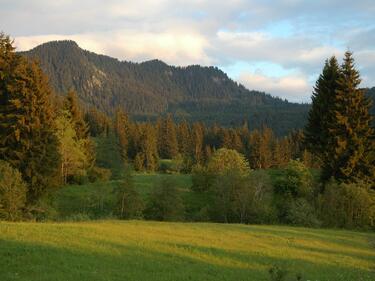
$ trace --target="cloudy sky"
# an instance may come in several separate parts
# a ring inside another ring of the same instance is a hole
[[[214,65],[227,72],[229,76],[251,89],[263,90],[277,96],[298,102],[309,102],[311,90],[326,58],[335,55],[341,59],[344,52],[349,49],[354,52],[356,62],[363,79],[362,86],[375,86],[375,0],[279,0],[155,0],[58,0],[0,0],[0,29],[13,37],[19,50],[27,50],[41,43],[52,40],[69,39],[75,40],[81,47],[95,52],[112,56],[120,59],[140,62],[151,59],[158,58],[170,64],[183,66],[191,64]]]

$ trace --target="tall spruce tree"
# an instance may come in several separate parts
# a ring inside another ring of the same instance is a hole
[[[334,136],[332,130],[329,128],[332,126],[335,115],[333,107],[336,101],[336,94],[338,87],[338,79],[340,75],[340,70],[336,57],[332,57],[328,60],[326,60],[323,70],[315,85],[312,97],[312,107],[308,116],[308,122],[304,131],[304,142],[309,151],[310,151],[318,157],[323,164],[322,180],[326,180],[332,175],[329,168],[334,149],[335,149],[333,141]]]
[[[58,174],[58,169],[60,160],[58,152],[58,142],[55,135],[54,118],[54,110],[51,103],[51,98],[52,92],[47,80],[40,68],[35,62],[29,62],[15,52],[12,42],[8,36],[0,33],[0,159],[7,161],[21,172],[23,178],[28,185],[27,199],[30,204],[35,201],[42,195],[54,184]]]
[[[171,159],[175,157],[178,153],[178,144],[176,132],[176,127],[174,123],[171,115],[170,114],[160,122],[160,129],[158,133],[159,139],[159,151],[161,158],[167,159]]]
[[[65,106],[64,104],[65,110],[69,111],[71,115],[72,121],[74,122],[74,126],[78,139],[87,139],[89,135],[89,129],[88,125],[84,119],[84,115],[80,105],[79,100],[77,94],[74,90],[70,90],[67,95],[65,101]]]
[[[364,93],[359,87],[361,81],[359,72],[355,69],[354,60],[351,52],[346,52],[343,63],[340,70],[340,75],[337,81],[338,86],[336,92],[334,105],[333,109],[334,117],[329,127],[329,130],[333,137],[334,150],[329,150],[333,152],[330,156],[331,161],[324,172],[341,181],[348,183],[359,181],[369,182],[374,185],[375,174],[374,155],[375,151],[374,130],[371,126],[373,116],[369,114],[371,103]]]
[[[120,109],[118,109],[117,111],[116,109],[115,120],[115,129],[118,139],[119,149],[121,157],[124,162],[127,161],[128,155],[128,149],[129,141],[128,137],[129,131],[129,119],[127,115]]]
[[[346,52],[343,64],[339,68],[336,58],[332,57],[325,65],[322,73],[317,81],[312,98],[313,102],[312,108],[309,114],[308,123],[305,129],[305,133],[304,140],[307,147],[312,153],[318,157],[322,164],[322,180],[325,181],[332,177],[339,181],[350,182],[361,181],[372,182],[375,177],[374,164],[374,132],[371,126],[372,117],[369,113],[370,103],[359,86],[361,81],[359,73],[354,66],[354,60],[350,52]]]

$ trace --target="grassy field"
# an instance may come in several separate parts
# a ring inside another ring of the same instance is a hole
[[[278,226],[262,226],[228,225],[196,223],[171,223],[132,221],[98,221],[94,222],[59,223],[14,223],[0,222],[0,280],[5,281],[17,280],[26,281],[60,281],[78,280],[82,281],[111,280],[132,281],[153,280],[211,280],[215,281],[222,280],[269,280],[268,269],[275,264],[290,271],[289,280],[294,280],[295,273],[301,273],[304,280],[358,281],[375,280],[374,270],[375,252],[370,243],[375,239],[375,234],[345,231],[319,230]]]

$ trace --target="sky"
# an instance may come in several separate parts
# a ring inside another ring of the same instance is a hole
[[[334,55],[341,61],[345,50],[353,51],[357,67],[361,74],[363,87],[375,86],[375,0],[279,0],[187,0],[58,0],[0,0],[0,30],[14,38],[18,50],[27,50],[47,41],[69,39],[74,40],[83,48],[97,53],[104,54],[123,60],[138,62],[154,59],[160,59],[171,65],[184,66],[194,64],[219,67],[233,79],[241,83],[250,89],[260,90],[296,102],[309,102],[313,86],[321,71],[325,60]]]

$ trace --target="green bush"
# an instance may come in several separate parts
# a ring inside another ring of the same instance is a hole
[[[98,167],[96,167],[96,166],[89,170],[88,175],[89,182],[106,181],[110,180],[110,179],[112,175],[111,170],[109,169]]]
[[[184,220],[184,212],[185,208],[183,202],[180,191],[177,189],[176,184],[174,180],[170,178],[164,178],[158,183],[157,183],[153,191],[150,196],[145,213],[145,218],[147,219],[163,221],[180,221]]]
[[[299,198],[298,198],[291,203],[289,210],[288,210],[286,219],[288,223],[288,224],[300,226],[311,227],[319,227],[321,224],[316,215],[315,209],[305,200],[307,199]]]
[[[144,209],[144,204],[139,194],[134,187],[134,182],[130,170],[125,173],[124,181],[119,184],[114,190],[116,198],[116,208],[115,212],[119,219],[136,219],[142,217],[142,213]]]
[[[11,167],[9,163],[0,160],[0,218],[3,219],[12,221],[17,220],[21,218],[26,203],[26,199],[27,187],[25,183],[22,179],[21,173],[17,170]]]
[[[348,184],[342,183],[340,184],[332,180],[325,187],[324,192],[319,201],[321,218],[325,226],[335,227],[356,228],[375,228],[375,192],[368,185],[361,183],[356,183]]]

